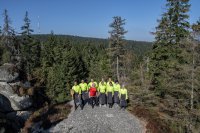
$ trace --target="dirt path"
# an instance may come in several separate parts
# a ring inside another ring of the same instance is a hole
[[[145,129],[145,128],[139,120],[134,116],[127,111],[120,110],[120,108],[118,107],[114,107],[111,109],[107,107],[94,107],[94,109],[90,108],[92,107],[88,105],[86,105],[82,111],[79,107],[75,112],[73,108],[68,118],[64,120],[59,123],[54,127],[49,130],[49,132],[54,133],[144,133]]]

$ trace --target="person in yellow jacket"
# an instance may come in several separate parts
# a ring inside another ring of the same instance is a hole
[[[119,92],[121,88],[120,84],[119,84],[118,80],[116,80],[114,86],[114,105],[115,103],[119,105]]]
[[[78,107],[78,102],[80,105],[82,110],[83,108],[81,98],[81,89],[79,85],[77,84],[77,80],[76,82],[75,80],[74,85],[71,90],[71,94],[73,99],[74,99],[74,101],[75,111]]]
[[[94,83],[96,88],[98,88],[98,85],[96,81],[93,80],[95,79],[91,79],[91,81],[88,85],[88,89],[92,87],[93,83]]]
[[[101,108],[101,104],[102,105],[106,104],[106,83],[103,78],[102,80],[99,84],[98,88],[99,96],[99,104]]]
[[[107,84],[108,87],[110,84],[111,81],[114,86],[114,83],[111,78],[109,78]]]
[[[81,83],[79,85],[81,89],[81,95],[82,101],[83,107],[87,101],[88,102],[89,97],[88,96],[88,87],[87,82],[86,84],[84,80],[81,80]]]
[[[123,107],[124,111],[127,106],[128,94],[126,87],[125,89],[125,85],[122,85],[121,89],[120,90],[120,102],[121,110]]]
[[[114,90],[113,83],[111,82],[109,82],[109,86],[108,84],[106,89],[107,99],[107,104],[109,104],[109,108],[112,108],[113,102],[113,98]]]

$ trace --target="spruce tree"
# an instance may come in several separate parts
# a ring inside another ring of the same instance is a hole
[[[158,95],[163,96],[165,95],[166,89],[166,85],[171,81],[174,76],[173,75],[173,71],[176,69],[180,70],[182,68],[179,68],[180,64],[186,63],[188,61],[185,61],[183,56],[182,55],[182,50],[181,48],[183,47],[182,42],[184,38],[188,37],[189,33],[189,22],[187,21],[188,17],[189,17],[187,13],[189,10],[190,5],[188,4],[189,0],[167,0],[167,4],[166,5],[167,9],[166,13],[163,14],[161,20],[158,20],[159,24],[156,28],[155,37],[156,40],[153,46],[153,49],[151,57],[151,73],[153,78],[152,82],[154,86],[157,91]]]
[[[71,87],[72,87],[74,81],[76,80],[80,81],[82,79],[86,78],[87,76],[88,71],[82,58],[81,54],[77,51],[76,47],[72,47],[68,44],[66,43],[64,44],[58,41],[54,47],[53,50],[53,62],[52,66],[46,66],[45,70],[47,75],[46,87],[46,94],[55,102],[62,102],[66,100],[67,100],[67,95],[69,95]]]
[[[153,89],[154,94],[159,97],[155,97],[154,100],[158,106],[160,110],[163,110],[163,112],[167,112],[167,115],[177,120],[175,121],[170,121],[169,124],[170,126],[177,125],[177,128],[173,129],[175,133],[176,132],[189,132],[189,128],[190,119],[189,121],[190,116],[188,110],[190,107],[190,103],[188,99],[190,99],[191,71],[190,67],[191,65],[191,49],[189,49],[191,45],[188,41],[189,35],[189,30],[190,26],[188,20],[189,17],[188,12],[190,7],[189,0],[167,0],[166,8],[166,12],[162,16],[161,20],[157,21],[160,22],[156,28],[155,36],[155,40],[150,58],[150,72],[152,81]]]
[[[52,31],[48,39],[44,44],[41,52],[41,57],[42,55],[41,59],[42,67],[46,68],[51,67],[52,67],[55,61],[54,58],[55,58],[54,55],[54,48],[55,48],[57,43],[57,39],[53,32]]]
[[[31,22],[29,18],[28,17],[28,12],[26,11],[24,19],[24,24],[21,28],[22,32],[21,31],[22,38],[21,53],[25,70],[28,75],[30,75],[35,67],[39,66],[40,62],[40,43],[38,41],[31,37],[31,35],[33,32],[33,31],[30,26]]]
[[[63,56],[64,60],[65,59],[62,64],[64,67],[65,65],[65,69],[66,81],[72,85],[73,85],[73,81],[76,80],[80,81],[80,80],[85,78],[87,77],[87,73],[88,71],[83,60],[81,56],[76,49],[77,48],[73,48],[68,52],[69,51],[64,51]]]
[[[108,54],[110,59],[111,68],[113,71],[114,78],[118,78],[116,79],[121,80],[121,78],[125,71],[124,68],[124,61],[123,63],[124,57],[124,40],[124,36],[127,32],[124,28],[123,26],[125,25],[125,19],[123,19],[119,16],[115,16],[114,18],[113,16],[113,22],[109,25],[111,29],[111,31],[109,31],[110,35],[109,42]]]
[[[2,45],[4,48],[3,54],[2,56],[4,64],[6,62],[11,62],[11,56],[13,56],[15,51],[15,48],[13,38],[15,38],[15,34],[13,33],[15,33],[13,29],[10,25],[11,25],[11,21],[8,15],[8,12],[5,8],[3,15],[4,19],[4,23],[2,33],[2,40],[1,38]]]
[[[200,93],[197,93],[200,91],[199,86],[200,88],[199,80],[200,82],[200,60],[199,62],[200,54],[200,18],[196,23],[192,25],[192,42],[191,40],[192,46],[192,74],[191,79],[192,84],[190,85],[192,85],[191,90],[191,109],[200,109],[200,103],[199,101]]]
[[[2,33],[2,37],[3,45],[7,48],[12,49],[12,45],[11,40],[13,33],[13,28],[9,25],[11,25],[11,21],[8,15],[8,12],[5,8],[3,15],[4,19],[4,23]]]
[[[21,28],[22,32],[21,34],[26,36],[30,37],[30,36],[33,32],[33,31],[30,26],[31,22],[28,16],[28,12],[26,11],[24,19],[24,24]]]

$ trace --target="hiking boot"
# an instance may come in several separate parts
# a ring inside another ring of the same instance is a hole
[[[77,110],[78,106],[75,106],[75,110]]]

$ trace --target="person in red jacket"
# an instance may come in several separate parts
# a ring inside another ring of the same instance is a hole
[[[92,107],[93,108],[94,108],[94,104],[97,105],[97,88],[95,87],[95,83],[93,83],[91,87],[89,89],[89,93],[90,103]]]

